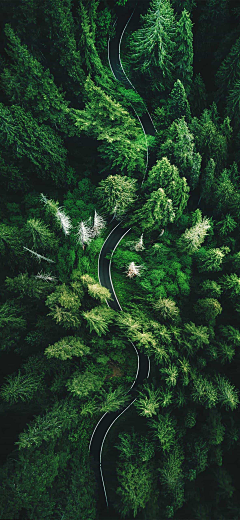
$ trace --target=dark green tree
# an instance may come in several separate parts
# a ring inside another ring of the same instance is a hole
[[[179,21],[177,22],[176,39],[176,71],[177,76],[184,86],[187,94],[189,93],[191,86],[192,79],[193,73],[193,24],[191,20],[190,15],[186,8],[184,8],[181,14]]]

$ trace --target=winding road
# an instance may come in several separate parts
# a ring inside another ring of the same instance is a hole
[[[134,403],[137,394],[136,391],[137,387],[142,384],[144,380],[148,378],[150,373],[150,359],[138,350],[132,342],[132,346],[135,350],[138,361],[138,366],[134,382],[128,392],[131,400],[129,405],[118,410],[119,411],[105,413],[96,426],[93,432],[89,445],[92,466],[95,473],[98,486],[99,500],[99,504],[103,506],[109,506],[108,498],[102,468],[102,452],[105,439],[111,427],[118,418]],[[113,229],[105,241],[99,254],[98,267],[98,272],[99,282],[111,292],[112,300],[107,303],[111,308],[117,311],[121,311],[122,309],[116,295],[111,277],[111,262],[114,251],[122,239],[131,229],[122,228],[120,222]],[[117,18],[116,33],[114,38],[108,41],[108,54],[109,64],[115,79],[122,82],[126,88],[134,88],[130,81],[127,77],[121,63],[120,53],[121,41],[125,30],[133,14],[126,13]],[[133,107],[137,117],[140,122],[145,135],[155,135],[156,131],[151,118],[147,110],[143,115],[139,116]],[[147,151],[147,158],[146,171],[148,164],[148,148]],[[110,260],[106,257],[111,255]]]

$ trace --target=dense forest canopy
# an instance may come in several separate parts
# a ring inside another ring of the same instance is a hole
[[[0,101],[1,122],[0,153],[0,355],[1,361],[0,384],[1,440],[0,459],[0,519],[5,520],[98,520],[113,519],[238,520],[240,516],[239,368],[240,354],[240,184],[240,6],[233,0],[138,0],[25,0],[1,0]],[[136,401],[110,431],[103,448],[103,466],[110,507],[103,512],[88,448],[92,433],[101,415],[128,405],[128,390],[136,375],[137,361],[131,342],[151,359],[151,374],[138,391]],[[98,256],[106,237],[120,220],[128,232],[114,252],[111,265],[113,285],[123,310],[120,314],[108,306],[112,294],[98,281]],[[114,38],[118,16],[135,10],[121,41],[121,63],[135,90],[114,78],[108,60],[108,38]],[[148,107],[157,133],[145,136],[138,118]]]

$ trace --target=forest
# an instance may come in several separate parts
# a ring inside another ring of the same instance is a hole
[[[0,0],[0,113],[0,415],[0,520],[240,520],[240,414],[240,239],[238,230],[240,211],[240,4],[231,0],[52,0]],[[150,359],[151,373],[137,389],[135,401],[109,430],[102,450],[102,468],[110,506],[103,508],[88,445],[95,427],[104,414],[129,406],[129,391],[137,370],[137,358],[131,342]],[[111,278],[122,309],[120,313],[107,304],[113,300],[110,291],[99,282],[98,257],[107,237],[119,222],[128,231],[111,255]],[[108,42],[115,37],[118,20],[125,14],[131,17],[121,38],[121,64],[133,88],[115,78],[109,62]],[[139,118],[148,109],[156,134],[144,134]]]

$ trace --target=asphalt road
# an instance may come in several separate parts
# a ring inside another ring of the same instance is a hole
[[[135,379],[128,393],[129,398],[129,402],[128,406],[117,411],[104,414],[96,426],[91,438],[89,446],[91,461],[92,466],[95,472],[98,489],[98,498],[100,507],[104,507],[109,506],[108,497],[101,465],[102,461],[102,451],[104,442],[107,435],[108,431],[120,415],[122,415],[133,403],[136,398],[137,392],[137,387],[143,383],[149,376],[150,370],[150,362],[149,357],[142,353],[132,344],[132,348],[134,348],[138,359],[138,367]],[[108,304],[112,309],[118,311],[122,310],[115,293],[111,278],[111,256],[124,235],[128,233],[130,229],[122,228],[119,223],[112,231],[107,238],[103,246],[99,256],[98,272],[100,284],[109,289],[112,299]],[[129,12],[120,16],[117,21],[116,34],[115,38],[109,41],[108,52],[110,67],[116,79],[124,84],[126,88],[133,88],[131,83],[123,72],[120,59],[120,47],[121,39],[127,24],[132,15]],[[148,111],[140,117],[144,130],[146,134],[155,135],[155,129]]]

